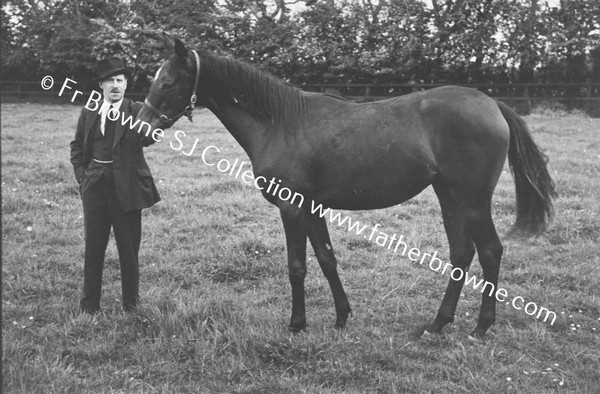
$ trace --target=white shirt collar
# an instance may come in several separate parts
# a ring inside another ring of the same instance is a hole
[[[105,101],[104,100],[100,108],[99,112],[101,116],[100,121],[100,128],[103,136],[105,133],[105,126],[107,118],[108,111],[111,105],[119,111],[122,103],[123,99],[122,99],[117,102],[113,103],[112,103]],[[117,118],[112,120],[116,120],[115,121],[120,118],[120,115],[118,111],[117,113]],[[115,117],[115,115],[114,110],[112,115],[111,113],[111,119]]]

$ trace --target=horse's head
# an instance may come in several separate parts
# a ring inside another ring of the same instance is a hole
[[[172,56],[162,64],[157,71],[143,106],[138,115],[138,119],[148,123],[154,128],[166,129],[172,126],[180,117],[185,115],[191,120],[192,111],[197,103],[197,92],[200,74],[200,58],[196,51],[188,51],[182,41],[176,38],[174,39],[163,33],[163,39],[167,48],[173,52]]]

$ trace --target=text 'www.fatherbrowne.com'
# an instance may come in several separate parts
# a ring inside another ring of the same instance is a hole
[[[380,230],[381,225],[378,223],[373,226],[356,221],[349,217],[311,201],[311,213],[325,219],[341,228],[345,228],[349,232],[354,233],[382,247],[409,259],[420,265],[426,265],[433,271],[443,275],[448,272],[452,280],[459,281],[464,280],[465,286],[472,286],[474,290],[480,290],[482,294],[487,292],[490,297],[495,297],[498,302],[503,302],[518,310],[523,310],[527,315],[542,319],[544,323],[550,319],[550,324],[553,325],[557,317],[556,313],[544,307],[540,307],[534,302],[525,302],[524,298],[520,296],[510,298],[506,289],[498,287],[497,290],[493,283],[480,279],[459,267],[455,267],[449,262],[444,263],[437,255],[437,250],[433,254],[423,253],[416,247],[409,248],[403,235],[394,234],[390,235]]]

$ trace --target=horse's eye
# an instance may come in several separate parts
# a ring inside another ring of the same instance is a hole
[[[163,83],[162,88],[165,89],[169,90],[173,88],[174,84],[174,82],[165,82],[167,83]]]

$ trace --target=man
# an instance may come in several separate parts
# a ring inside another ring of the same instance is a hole
[[[139,270],[138,255],[141,237],[141,210],[150,207],[160,200],[154,181],[143,154],[143,148],[155,142],[152,138],[129,128],[128,116],[134,119],[143,104],[124,98],[129,73],[121,59],[113,57],[97,62],[98,81],[103,93],[103,102],[93,109],[93,105],[83,107],[78,121],[75,138],[71,143],[71,159],[76,179],[79,184],[84,214],[85,248],[83,293],[80,303],[80,311],[87,313],[99,312],[104,258],[111,227],[114,233],[120,261],[122,286],[122,303],[124,311],[133,311],[139,303]]]

